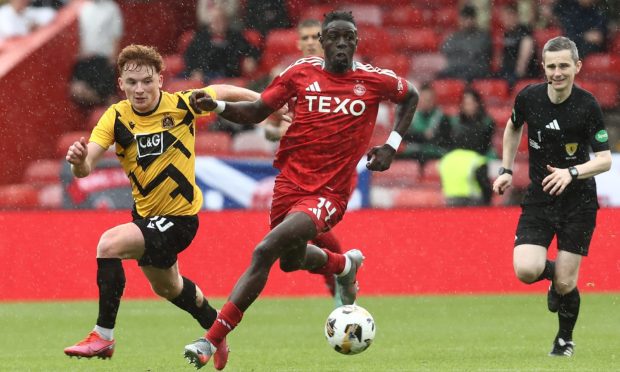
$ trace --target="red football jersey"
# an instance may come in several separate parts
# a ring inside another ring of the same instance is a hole
[[[274,166],[281,170],[282,174],[307,192],[314,192],[325,187],[332,192],[350,194],[353,189],[354,174],[357,164],[367,150],[374,127],[380,102],[384,100],[390,100],[396,103],[400,102],[405,98],[407,91],[407,83],[403,78],[396,76],[393,71],[378,68],[354,61],[352,70],[342,74],[333,74],[324,70],[324,60],[318,56],[299,59],[274,79],[261,95],[262,100],[273,109],[280,108],[292,98],[296,98],[293,122],[282,139],[274,161]]]

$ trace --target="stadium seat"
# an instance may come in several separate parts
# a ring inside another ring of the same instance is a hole
[[[425,22],[423,13],[420,9],[409,6],[410,7],[391,7],[386,9],[383,14],[383,26],[388,27],[394,27],[421,28],[425,26]]]
[[[294,53],[299,53],[297,47],[297,40],[298,36],[297,29],[291,28],[289,29],[274,29],[267,34],[265,44],[265,53],[269,53],[281,56]]]
[[[182,56],[193,39],[195,34],[195,30],[188,30],[184,32],[183,32],[178,39],[177,44],[176,52],[180,55]]]
[[[393,47],[396,52],[427,53],[438,52],[440,41],[435,31],[431,28],[410,28],[394,28],[390,30]]]
[[[396,74],[405,78],[408,76],[411,68],[411,58],[406,55],[402,54],[394,54],[392,55],[381,55],[375,56],[372,60],[372,65],[384,69],[388,69],[394,71]]]
[[[79,141],[81,137],[84,137],[88,143],[91,132],[89,131],[72,131],[70,132],[66,132],[60,135],[56,142],[56,156],[61,159],[64,159],[67,153],[68,149],[74,142]]]
[[[88,130],[92,130],[97,124],[99,120],[103,115],[108,108],[107,106],[96,106],[98,107],[94,107],[88,115],[86,121],[85,129]]]
[[[259,31],[249,28],[247,28],[243,30],[243,35],[247,42],[252,46],[257,49],[262,49],[263,45],[264,39],[262,35]]]
[[[384,28],[367,26],[362,30],[360,30],[359,40],[357,50],[357,54],[361,56],[372,57],[384,54],[393,54],[394,50],[392,40],[390,35]]]
[[[324,17],[324,15],[334,10],[336,6],[330,5],[325,4],[323,5],[312,5],[302,10],[302,13],[299,18],[301,22],[306,19],[314,19],[322,21]]]
[[[350,3],[341,7],[350,11],[351,11],[355,19],[357,26],[361,31],[362,35],[364,33],[364,29],[368,26],[373,26],[378,27],[382,25],[383,19],[383,13],[382,8],[378,5],[374,4],[354,3]]]
[[[38,197],[38,205],[40,208],[51,209],[58,209],[62,207],[63,199],[63,186],[59,182],[54,184],[49,184],[44,186],[39,190]]]
[[[30,162],[26,167],[22,180],[25,183],[35,185],[43,185],[47,184],[60,183],[60,174],[63,163],[62,159],[39,159]]]
[[[173,54],[169,55],[163,56],[163,59],[165,68],[162,73],[165,82],[170,79],[178,78],[185,70],[185,63],[182,54]]]
[[[445,201],[441,189],[438,187],[418,187],[416,188],[402,189],[397,192],[394,198],[393,207],[396,208],[436,208],[445,206]]]
[[[420,164],[414,160],[406,160],[396,160],[392,162],[388,171],[382,172],[373,172],[371,176],[371,186],[378,186],[394,188],[404,188],[413,187],[419,184],[421,176]]]
[[[230,135],[226,132],[206,131],[201,131],[196,134],[195,145],[195,152],[197,156],[200,155],[227,156],[231,155],[231,146],[232,140]]]
[[[411,58],[411,71],[413,75],[418,82],[423,83],[433,80],[437,73],[445,67],[447,62],[444,56],[439,53],[420,53],[418,54],[414,54]]]
[[[8,185],[0,185],[0,209],[33,209],[39,207],[39,189],[37,186],[30,184],[12,184]]]
[[[494,121],[496,125],[497,129],[496,131],[503,131],[511,114],[512,110],[512,105],[507,104],[505,105],[496,105],[487,107],[487,111],[489,115]]]
[[[422,176],[420,182],[427,184],[434,185],[440,185],[441,179],[439,172],[439,160],[431,160],[426,162],[422,172]]]
[[[533,35],[536,47],[536,55],[539,56],[541,55],[543,47],[547,41],[555,37],[562,35],[562,31],[560,28],[556,28],[552,27],[553,28],[541,29],[534,29]]]
[[[582,78],[597,81],[611,80],[617,83],[620,83],[620,56],[607,53],[598,53],[586,56],[583,62],[583,66],[579,76]]]
[[[442,105],[458,105],[462,98],[465,86],[465,82],[463,80],[455,79],[438,79],[440,80],[435,80],[431,83],[436,95],[436,100],[437,104]]]
[[[600,81],[595,83],[594,82],[590,91],[595,97],[599,103],[602,109],[606,110],[609,109],[613,109],[618,106],[619,88],[618,84],[610,81]]]
[[[165,80],[163,89],[168,92],[172,93],[182,91],[197,89],[204,87],[206,85],[202,82],[197,80],[173,79],[167,82]]]
[[[249,83],[248,79],[243,77],[229,77],[231,78],[223,77],[225,78],[220,78],[212,79],[209,84],[210,85],[215,85],[220,84],[231,85],[239,87],[247,87]]]
[[[432,22],[433,26],[437,31],[441,31],[444,35],[448,34],[453,30],[457,28],[459,19],[458,8],[454,6],[446,6],[434,10],[433,15]]]
[[[502,104],[506,103],[509,99],[509,86],[507,81],[503,79],[478,79],[473,81],[471,85],[473,89],[479,92],[483,99],[484,103],[488,106]]]

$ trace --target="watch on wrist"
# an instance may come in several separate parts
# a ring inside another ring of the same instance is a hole
[[[568,170],[573,180],[576,180],[578,178],[579,174],[579,172],[575,166],[572,166],[568,168]]]
[[[513,175],[513,171],[510,169],[502,167],[500,167],[498,173],[499,175],[508,174]]]

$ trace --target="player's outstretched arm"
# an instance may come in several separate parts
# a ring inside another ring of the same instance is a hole
[[[212,111],[217,113],[226,119],[239,124],[255,124],[261,122],[273,113],[277,111],[264,103],[260,98],[253,101],[228,102],[220,100],[214,100],[203,90],[194,90],[190,96],[190,105],[194,111],[199,113],[203,111]]]
[[[67,162],[71,164],[71,170],[74,176],[80,178],[88,176],[98,162],[106,151],[103,147],[93,142],[87,143],[85,138],[81,137],[79,141],[74,142],[69,148],[66,157]]]
[[[373,147],[367,154],[367,162],[366,166],[369,170],[376,171],[383,171],[389,169],[390,165],[403,137],[407,131],[412,121],[418,103],[419,95],[416,88],[411,83],[407,82],[407,94],[404,100],[398,104],[396,109],[394,129],[385,145]]]
[[[523,126],[516,128],[511,118],[509,119],[506,126],[503,137],[502,166],[507,169],[513,169],[516,154],[523,130]],[[493,191],[501,195],[512,185],[512,175],[508,173],[504,173],[495,180],[493,184]]]

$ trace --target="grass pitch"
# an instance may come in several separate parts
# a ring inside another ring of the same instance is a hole
[[[557,315],[547,312],[544,294],[538,295],[376,297],[362,297],[359,303],[372,313],[378,327],[374,344],[364,353],[353,356],[341,355],[330,349],[323,335],[323,324],[332,307],[332,301],[326,298],[262,298],[252,306],[239,327],[228,337],[231,353],[227,371],[482,371],[490,370],[515,371],[609,371],[620,369],[620,294],[582,294],[582,306],[575,332],[576,352],[572,359],[547,357],[557,326]],[[183,346],[203,334],[191,317],[165,301],[126,301],[122,303],[115,333],[117,344],[113,360],[83,359],[68,359],[61,350],[84,337],[93,328],[98,304],[94,302],[0,303],[0,371],[193,371],[182,357]],[[214,370],[210,362],[203,370]],[[211,301],[221,307],[223,300]]]

